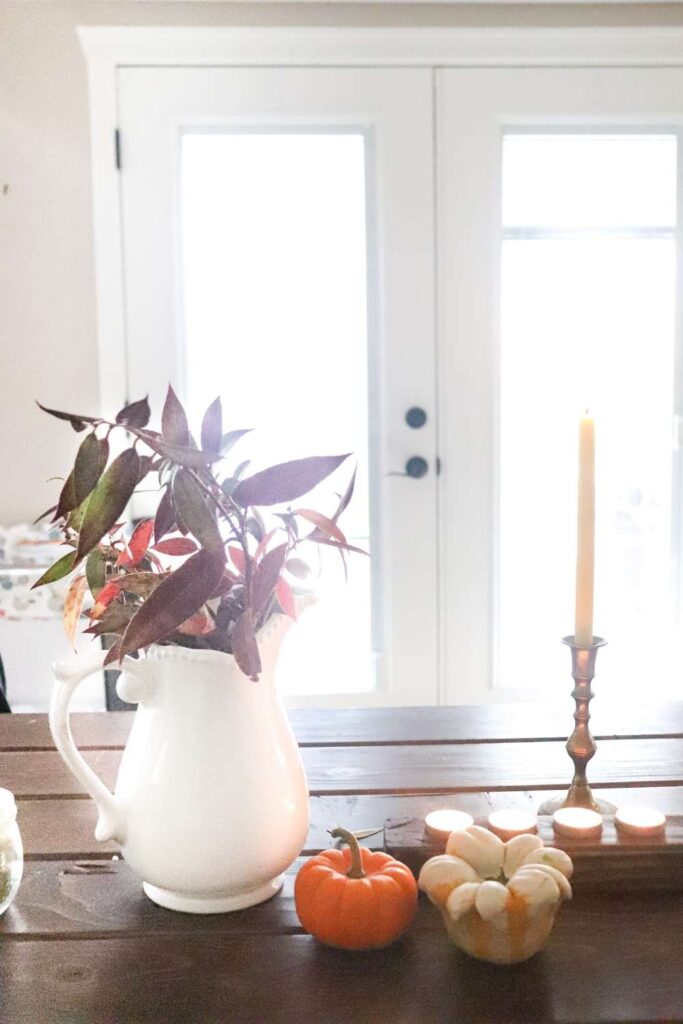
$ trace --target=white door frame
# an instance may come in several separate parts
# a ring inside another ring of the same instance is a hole
[[[120,179],[116,167],[118,115],[116,85],[117,70],[122,67],[155,66],[407,67],[447,68],[470,67],[683,67],[683,28],[482,29],[418,28],[324,28],[120,27],[84,27],[77,29],[88,67],[91,133],[94,234],[97,303],[100,407],[104,414],[113,414],[128,397],[124,316]],[[441,702],[455,699],[446,679],[444,639],[445,573],[441,573],[439,598],[440,616],[439,693]],[[444,505],[445,488],[440,488],[438,549],[444,552],[447,517]],[[441,339],[437,328],[437,365],[442,365]],[[443,424],[444,400],[439,402],[439,433]],[[441,450],[441,456],[447,468],[450,452]],[[120,156],[125,163],[125,138]]]

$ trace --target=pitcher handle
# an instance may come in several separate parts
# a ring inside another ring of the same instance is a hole
[[[57,749],[68,767],[94,801],[99,813],[95,836],[98,841],[114,840],[123,844],[123,830],[120,811],[115,798],[78,751],[72,736],[69,719],[69,709],[74,692],[80,683],[96,672],[102,670],[107,651],[95,650],[52,664],[52,671],[56,681],[51,700],[49,714],[49,725]]]

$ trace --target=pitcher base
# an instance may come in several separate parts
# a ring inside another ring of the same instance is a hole
[[[255,888],[227,896],[195,896],[158,887],[143,881],[143,890],[150,900],[163,908],[187,913],[202,914],[223,913],[243,909],[268,900],[280,890],[284,881],[284,875],[280,875],[274,879]]]

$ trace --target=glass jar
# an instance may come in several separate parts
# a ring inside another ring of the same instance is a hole
[[[0,916],[9,907],[18,891],[23,872],[23,846],[16,818],[17,810],[13,794],[8,790],[0,788]]]

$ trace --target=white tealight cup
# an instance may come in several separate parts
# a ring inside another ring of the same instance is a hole
[[[473,817],[465,812],[453,809],[444,809],[431,812],[425,817],[425,826],[427,833],[436,838],[447,840],[451,832],[466,829],[474,823]]]
[[[553,816],[553,828],[559,834],[567,837],[581,839],[598,837],[602,834],[603,824],[602,817],[595,811],[586,808],[576,807],[567,807],[558,809]]]
[[[508,809],[491,812],[488,817],[489,828],[505,842],[517,835],[524,834],[532,834],[537,832],[537,820],[535,815],[528,811]]]
[[[619,833],[636,837],[651,837],[664,835],[666,826],[666,816],[656,809],[647,807],[631,806],[618,809],[615,814],[615,823]]]

